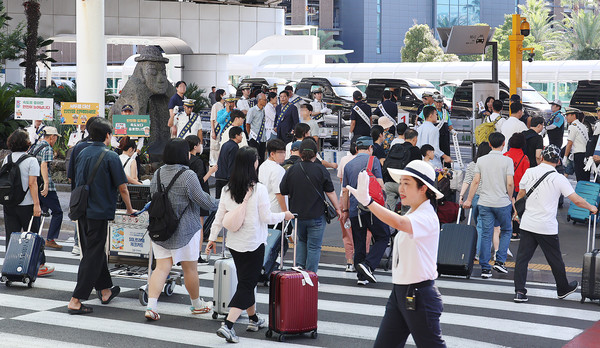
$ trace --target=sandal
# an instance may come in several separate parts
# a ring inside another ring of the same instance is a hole
[[[155,311],[151,309],[147,309],[145,313],[145,317],[147,320],[151,320],[156,321],[160,319],[160,315]]]
[[[82,304],[81,304],[79,309],[72,309],[68,308],[68,313],[72,315],[88,314],[93,312],[93,308],[92,307],[88,307]]]
[[[190,312],[191,310],[192,314],[203,314],[207,313],[211,311],[211,308],[209,304],[202,299],[201,300],[201,307],[197,308],[196,308],[193,306],[190,307]]]
[[[108,300],[104,301],[103,299],[102,301],[102,295],[101,291],[97,291],[98,298],[99,298],[102,304],[109,304],[113,298],[114,299],[117,295],[118,296],[120,292],[120,287],[118,286],[114,286],[109,290],[111,290],[111,294]]]

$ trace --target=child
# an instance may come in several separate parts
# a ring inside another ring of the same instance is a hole
[[[435,152],[434,147],[428,144],[424,144],[421,148],[420,150],[423,157],[423,160],[430,165],[435,169],[435,165],[431,162],[435,157]]]

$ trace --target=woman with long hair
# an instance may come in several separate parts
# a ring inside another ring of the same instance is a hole
[[[139,181],[138,176],[137,163],[133,157],[137,150],[137,146],[136,141],[127,136],[121,139],[119,143],[119,148],[122,152],[119,156],[129,184],[139,185],[143,184]]]
[[[293,219],[293,214],[288,211],[280,213],[271,212],[267,188],[262,184],[258,182],[257,170],[258,166],[258,154],[256,148],[245,146],[238,150],[228,185],[223,190],[206,249],[207,256],[216,249],[216,240],[223,227],[223,222],[227,212],[232,212],[242,214],[235,217],[244,220],[237,231],[227,231],[226,244],[232,255],[236,268],[238,282],[236,291],[229,304],[229,314],[216,333],[220,337],[225,338],[227,342],[234,343],[240,342],[232,326],[245,309],[249,317],[248,331],[257,331],[265,326],[265,320],[257,315],[254,290],[260,278],[268,232],[267,225]],[[241,204],[245,204],[245,212],[239,208]]]
[[[348,190],[355,196],[359,203],[369,208],[376,217],[398,231],[394,240],[392,270],[392,278],[393,286],[379,330],[374,347],[403,347],[410,333],[418,347],[445,347],[439,319],[443,310],[442,299],[433,279],[437,278],[437,258],[440,227],[438,218],[431,201],[442,198],[443,194],[436,188],[435,181],[436,175],[434,169],[424,161],[414,160],[408,164],[404,170],[389,169],[390,176],[399,184],[399,194],[404,205],[410,206],[408,213],[402,216],[373,201],[369,194],[369,175],[364,171],[359,174],[357,189],[347,185]]]
[[[495,100],[496,99],[492,96],[488,96],[485,101],[484,106],[484,110],[479,113],[480,118],[486,120],[485,122],[490,122],[492,121],[487,121],[485,117],[489,118],[490,115],[494,112],[493,108],[493,104]]]

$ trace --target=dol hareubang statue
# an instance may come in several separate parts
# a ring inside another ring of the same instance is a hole
[[[120,96],[112,107],[109,113],[109,119],[114,114],[119,114],[123,105],[128,104],[133,106],[135,115],[150,115],[150,136],[147,142],[149,144],[148,152],[153,158],[161,157],[165,144],[170,138],[170,131],[167,124],[169,116],[168,104],[170,96],[176,93],[175,88],[169,83],[166,73],[166,64],[170,60],[162,56],[160,49],[156,46],[146,46],[140,48],[140,56],[135,58],[137,64],[132,75],[123,88]]]

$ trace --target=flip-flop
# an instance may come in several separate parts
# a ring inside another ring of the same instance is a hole
[[[114,299],[117,295],[118,296],[120,292],[120,287],[118,286],[114,286],[109,290],[111,290],[111,294],[107,301],[102,300],[102,295],[101,291],[98,291],[97,294],[102,304],[109,304],[113,298]]]
[[[72,315],[88,314],[93,312],[93,308],[92,307],[88,307],[82,304],[81,304],[79,309],[68,309],[68,313]]]

